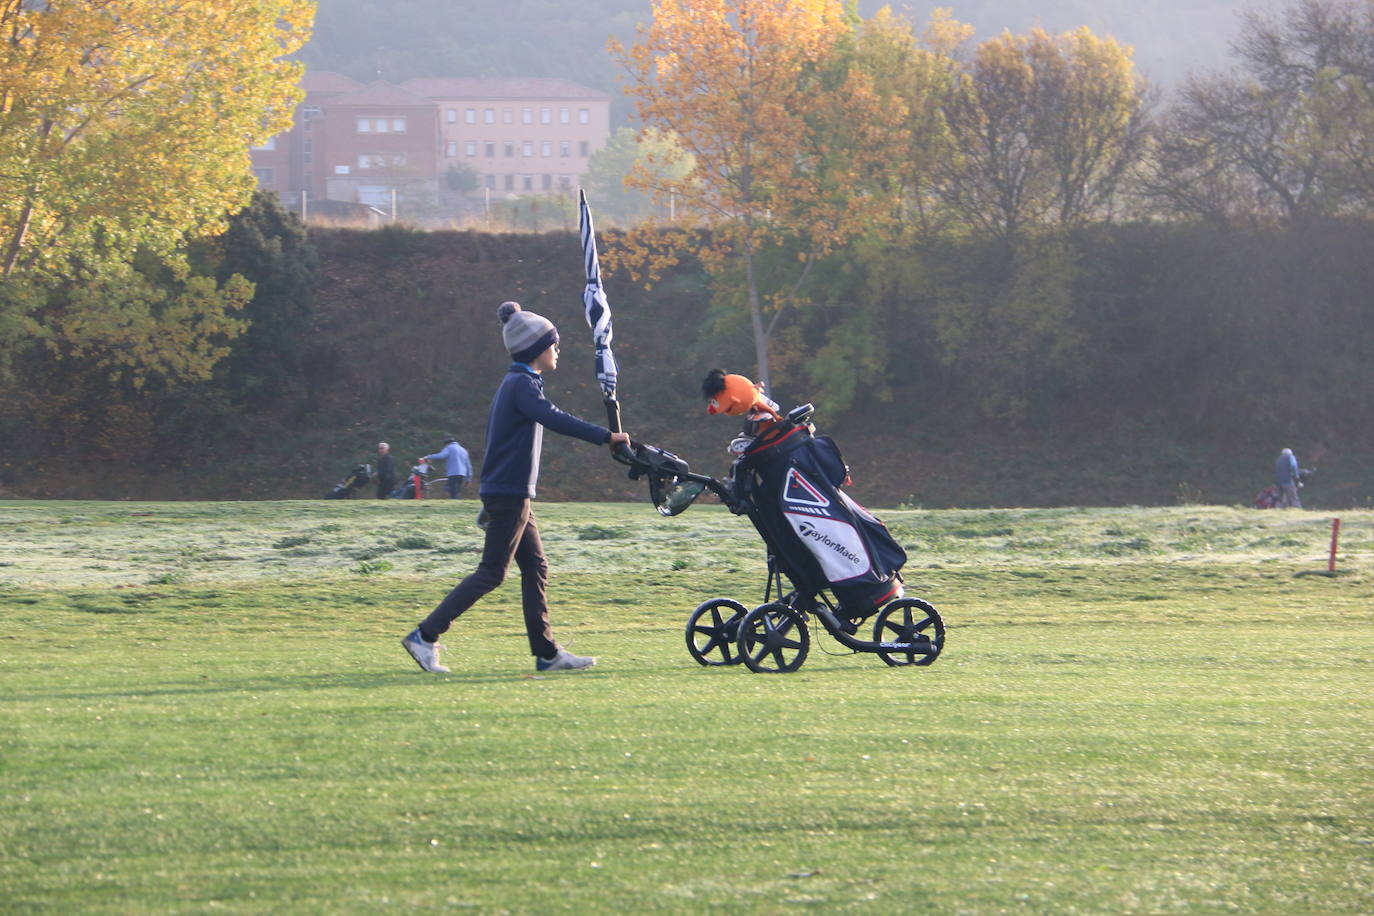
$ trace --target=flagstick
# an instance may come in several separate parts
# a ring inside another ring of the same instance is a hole
[[[1336,570],[1336,562],[1338,542],[1338,538],[1340,527],[1340,517],[1332,519],[1332,524],[1330,548],[1328,567],[1328,572],[1334,574]]]

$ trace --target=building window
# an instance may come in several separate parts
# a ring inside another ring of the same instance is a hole
[[[388,119],[382,118],[374,119],[373,129],[375,133],[389,133],[389,123]]]
[[[465,154],[469,157],[475,157],[477,154],[477,143],[474,141],[467,141],[465,145]]]
[[[260,187],[267,188],[275,188],[275,172],[273,168],[254,168],[253,172]]]
[[[533,147],[533,141],[524,141],[522,144],[522,156],[527,158],[534,156]]]
[[[496,143],[492,142],[487,142],[485,145],[485,154],[486,158],[495,158]]]
[[[508,158],[514,157],[515,153],[515,145],[513,141],[504,141],[503,148],[504,156]]]
[[[544,174],[542,177],[542,189],[547,191],[551,189],[553,176],[550,174]]]
[[[589,109],[582,108],[578,110],[578,123],[583,124],[590,124],[590,114]]]
[[[391,124],[391,128],[394,133],[406,133],[407,129],[406,118],[393,118]]]
[[[336,165],[334,168],[334,174],[339,175],[346,175],[350,174],[350,166],[346,165]]]
[[[570,110],[564,106],[559,109],[559,124],[570,124]]]
[[[457,110],[453,108],[448,108],[446,115],[447,123],[453,124],[457,122]]]
[[[465,111],[465,123],[470,124],[476,124],[476,110],[473,108],[467,108]]]
[[[381,169],[391,166],[404,166],[407,160],[405,154],[394,154],[388,155],[363,153],[358,155],[357,164],[358,169]]]
[[[541,151],[543,157],[551,157],[553,152],[552,145],[552,141],[547,140],[542,142]]]
[[[571,189],[572,185],[572,180],[570,175],[560,175],[558,181],[560,188],[566,190]]]
[[[276,137],[272,136],[260,144],[251,147],[252,150],[263,151],[274,151],[276,148]]]
[[[529,191],[533,190],[533,176],[529,175],[522,176],[522,190]]]
[[[508,174],[504,176],[504,190],[514,190],[514,174]]]
[[[446,156],[451,158],[457,155],[457,141],[448,141],[446,145]]]
[[[589,156],[589,141],[579,141],[579,155],[584,158]]]
[[[552,123],[552,109],[546,107],[541,109],[540,114],[540,122],[543,124],[548,124]]]
[[[571,143],[568,141],[560,141],[560,156],[566,158],[571,156]]]
[[[529,125],[533,123],[533,114],[531,108],[521,108],[521,123]]]
[[[484,111],[484,124],[494,124],[496,120],[495,115],[495,110],[491,108],[486,108]]]
[[[509,108],[503,109],[502,117],[503,123],[508,124],[514,123],[514,114],[513,109]]]
[[[311,138],[305,137],[302,141],[302,164],[307,165],[312,164],[313,156],[313,144]]]
[[[367,133],[371,132],[371,119],[367,118],[357,118],[356,125],[356,131],[359,133]]]
[[[391,189],[384,185],[360,185],[357,190],[357,202],[375,207],[389,207],[391,198]]]
[[[496,176],[491,174],[485,175],[485,187],[494,190],[496,189]]]

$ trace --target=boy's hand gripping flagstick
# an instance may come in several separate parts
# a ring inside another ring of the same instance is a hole
[[[618,369],[611,348],[613,333],[611,311],[601,284],[598,256],[591,213],[584,191],[579,189],[580,229],[586,277],[586,286],[583,294],[586,320],[592,331],[595,353],[596,375],[603,392],[609,428],[614,432],[621,432],[620,406],[616,396]],[[629,457],[627,447],[620,444],[615,452],[622,461]]]

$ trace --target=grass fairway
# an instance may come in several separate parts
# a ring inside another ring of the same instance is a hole
[[[539,504],[558,637],[601,661],[592,671],[534,677],[520,622],[516,576],[463,618],[445,639],[450,676],[420,673],[398,640],[477,559],[474,501],[341,503],[0,503],[0,912],[331,912],[472,910],[483,912],[785,912],[798,909],[939,913],[1371,913],[1374,896],[1374,512],[1343,512],[1339,577],[1325,578],[1329,515],[1216,508],[881,512],[909,550],[908,591],[936,603],[950,627],[946,652],[931,668],[888,669],[875,656],[847,655],[817,627],[805,667],[790,676],[697,666],[681,638],[687,613],[708,596],[761,599],[764,551],[748,522],[709,505],[665,521],[645,505]]]

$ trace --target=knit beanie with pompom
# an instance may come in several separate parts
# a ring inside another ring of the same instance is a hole
[[[525,363],[530,362],[559,341],[558,331],[551,321],[535,313],[523,310],[517,301],[505,301],[498,307],[498,318],[503,325],[502,332],[504,344],[514,361]]]

